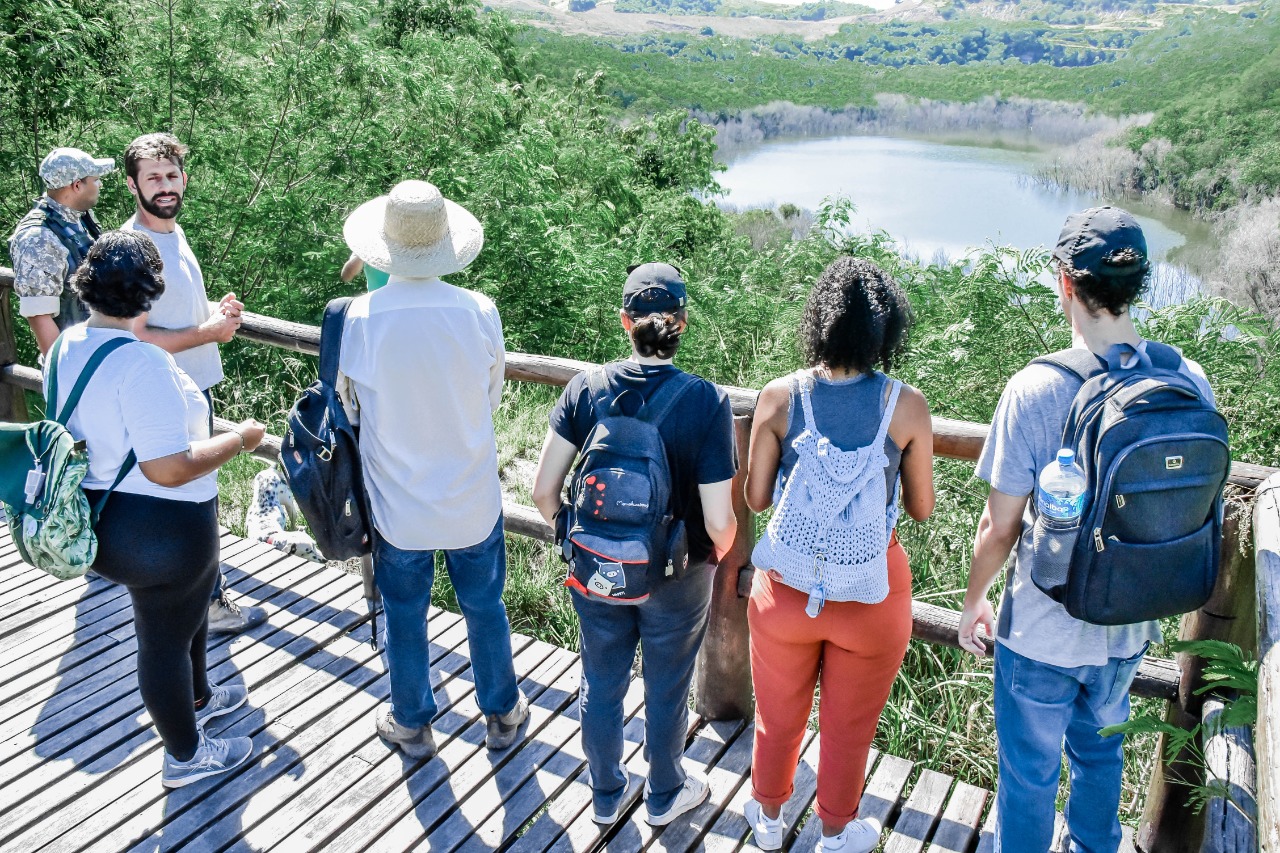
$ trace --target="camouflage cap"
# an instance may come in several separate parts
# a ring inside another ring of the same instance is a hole
[[[55,189],[67,186],[80,179],[91,176],[101,176],[116,170],[115,161],[111,158],[95,158],[86,152],[76,148],[66,147],[59,147],[50,152],[40,164],[39,174],[49,189]]]

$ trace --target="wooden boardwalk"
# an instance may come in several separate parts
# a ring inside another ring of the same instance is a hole
[[[752,730],[741,722],[691,722],[686,764],[707,773],[712,797],[688,818],[656,830],[641,820],[643,694],[637,681],[628,695],[625,759],[633,778],[623,820],[605,831],[591,821],[575,701],[581,671],[575,653],[523,636],[514,637],[515,667],[532,705],[527,737],[509,751],[491,753],[483,747],[484,724],[476,704],[461,617],[433,610],[429,622],[440,714],[435,726],[440,755],[428,762],[412,761],[387,748],[373,733],[372,711],[389,694],[384,666],[369,644],[369,629],[358,578],[225,534],[222,555],[237,599],[267,608],[269,623],[244,636],[210,638],[210,680],[244,682],[250,693],[246,707],[211,724],[210,733],[253,737],[256,757],[237,771],[167,793],[160,783],[161,747],[137,694],[131,614],[124,589],[102,580],[60,582],[20,562],[6,534],[0,538],[0,853],[95,851],[433,851],[750,850],[742,808],[747,796]],[[873,754],[862,814],[886,821],[886,853],[968,853],[990,847],[989,793],[895,756]],[[818,736],[808,737],[794,797],[786,810],[790,849],[812,851],[820,826],[812,814]]]

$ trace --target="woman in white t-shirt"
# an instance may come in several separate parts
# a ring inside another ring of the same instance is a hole
[[[210,686],[205,664],[208,602],[218,568],[217,468],[244,450],[252,450],[264,437],[263,425],[248,419],[230,433],[210,438],[207,405],[199,389],[164,350],[134,338],[132,324],[164,290],[161,258],[150,238],[136,232],[114,231],[102,234],[72,278],[71,286],[90,311],[89,320],[65,330],[57,360],[59,400],[50,401],[59,408],[93,353],[113,337],[131,340],[102,360],[67,426],[75,437],[86,441],[90,468],[83,485],[92,505],[115,481],[123,466],[129,470],[107,500],[95,529],[99,548],[93,568],[99,576],[127,587],[132,602],[138,646],[137,666],[140,694],[165,746],[162,783],[176,788],[243,763],[253,754],[250,738],[212,739],[202,733],[205,721],[238,708],[247,698],[243,685]]]

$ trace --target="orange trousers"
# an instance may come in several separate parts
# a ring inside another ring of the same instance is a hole
[[[851,602],[827,602],[816,619],[805,614],[808,594],[787,586],[764,572],[757,572],[749,604],[750,648],[756,707],[752,771],[753,797],[762,804],[783,806],[791,796],[802,742],[813,705],[815,687],[820,685],[819,714],[820,741],[816,810],[821,820],[838,825],[855,819],[865,782],[867,759],[878,721],[904,657],[911,632],[911,576],[907,555],[894,535],[887,553],[890,592],[884,601],[873,605]]]

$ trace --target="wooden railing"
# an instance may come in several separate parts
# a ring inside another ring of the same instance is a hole
[[[706,640],[699,657],[695,687],[697,710],[707,718],[747,718],[752,712],[745,599],[754,531],[753,515],[745,504],[741,480],[745,476],[751,423],[758,391],[725,385],[735,417],[740,467],[734,490],[734,507],[739,521],[737,541],[717,570]],[[1265,657],[1258,729],[1259,825],[1270,829],[1263,839],[1263,850],[1280,853],[1275,823],[1280,817],[1276,797],[1280,790],[1280,652],[1270,654],[1280,633],[1280,513],[1277,509],[1280,476],[1274,468],[1233,462],[1229,482],[1251,493],[1272,476],[1255,511],[1258,542],[1257,647]],[[1254,605],[1253,548],[1241,545],[1238,519],[1224,527],[1223,566],[1214,595],[1204,608],[1183,618],[1181,634],[1185,639],[1222,638],[1253,648]],[[1133,695],[1167,700],[1171,719],[1188,728],[1200,719],[1204,698],[1194,695],[1201,682],[1199,661],[1186,655],[1174,660],[1146,657],[1132,686]],[[1179,787],[1167,782],[1185,770],[1159,763],[1152,780],[1139,843],[1146,850],[1189,849]],[[17,364],[8,289],[12,287],[12,272],[0,267],[0,420],[26,420],[27,413],[22,389],[40,391],[42,377],[37,369]],[[238,335],[246,340],[311,355],[318,354],[320,328],[246,312]],[[506,379],[562,386],[591,363],[511,351],[506,359]],[[986,425],[937,417],[932,420],[936,455],[973,462],[979,457],[988,429]],[[913,601],[913,637],[935,644],[957,646],[958,612],[921,601]],[[508,502],[504,504],[506,531],[549,542],[553,533],[534,508]],[[269,436],[254,453],[265,459],[277,458],[280,438]],[[215,418],[216,431],[230,430],[231,422]]]

